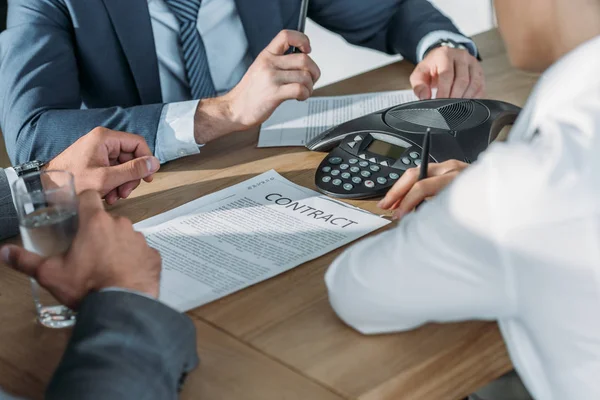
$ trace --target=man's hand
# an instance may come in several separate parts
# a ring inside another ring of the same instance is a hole
[[[378,206],[385,210],[395,210],[393,214],[393,219],[399,219],[410,212],[425,199],[436,195],[450,183],[463,170],[469,165],[465,163],[457,160],[451,160],[441,163],[433,163],[428,165],[428,178],[418,181],[419,173],[419,168],[412,168],[406,171],[379,203]]]
[[[268,46],[258,56],[238,85],[225,95],[215,99],[208,99],[200,101],[195,120],[195,135],[197,143],[205,143],[218,137],[228,133],[245,130],[262,124],[283,101],[291,99],[306,100],[312,95],[314,85],[320,77],[320,70],[313,60],[307,55],[311,50],[309,38],[301,32],[285,30],[278,34]],[[290,46],[298,47],[303,53],[284,55]]]
[[[85,191],[80,198],[78,232],[69,250],[66,254],[45,259],[18,246],[10,245],[0,249],[1,260],[21,272],[36,279],[40,285],[46,289],[59,301],[72,309],[76,309],[86,295],[90,292],[113,287],[137,291],[156,298],[159,293],[159,283],[161,268],[161,259],[159,253],[148,246],[142,234],[134,231],[130,221],[122,217],[114,218],[105,212],[99,195],[94,191]]]
[[[410,78],[411,85],[416,95],[422,100],[432,98],[432,88],[437,88],[437,98],[482,98],[485,94],[485,81],[482,67],[476,58],[471,55],[467,50],[444,47],[439,47],[430,51],[423,60],[416,67]]]
[[[65,170],[74,174],[77,193],[90,189],[96,190],[105,199],[108,204],[113,204],[120,198],[127,198],[143,179],[148,182],[152,181],[152,176],[160,167],[159,160],[154,157],[145,141],[141,136],[128,133],[114,131],[98,127],[78,140],[49,163],[44,169],[51,170]]]

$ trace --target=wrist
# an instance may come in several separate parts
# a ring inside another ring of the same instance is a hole
[[[195,139],[198,144],[204,144],[227,134],[247,129],[247,127],[243,124],[240,116],[236,114],[232,105],[232,101],[229,95],[225,95],[220,97],[200,100],[197,107],[194,119],[194,135]]]

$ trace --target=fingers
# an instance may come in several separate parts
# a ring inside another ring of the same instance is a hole
[[[36,254],[27,251],[19,246],[12,245],[8,245],[0,248],[0,256],[2,261],[14,269],[29,276],[34,278],[36,277],[38,268],[43,264],[44,258]]]
[[[399,219],[410,212],[423,201],[427,198],[434,196],[444,188],[451,182],[452,182],[459,172],[460,171],[453,171],[449,173],[419,181],[415,183],[401,201],[397,209],[393,214],[393,219]]]
[[[281,100],[295,99],[301,101],[307,100],[311,95],[311,91],[305,86],[301,84],[297,83],[291,83],[293,84],[288,84],[278,87],[278,94]]]
[[[309,38],[303,33],[297,31],[287,30],[283,30],[276,36],[266,48],[266,51],[276,55],[282,55],[292,46],[300,49],[303,53],[308,54],[311,50]]]
[[[455,75],[454,66],[454,62],[451,58],[447,57],[440,57],[437,62],[437,86],[438,90],[437,94],[437,98],[447,98],[450,96],[451,90],[454,80]]]
[[[89,219],[99,211],[104,211],[104,208],[101,199],[99,195],[96,191],[91,190],[87,190],[82,193],[79,197],[79,219],[81,223],[85,224]]]
[[[384,198],[379,202],[378,207],[385,210],[394,209],[398,208],[405,197],[415,184],[417,184],[420,170],[419,168],[412,168],[407,170],[388,192]],[[449,160],[441,163],[432,163],[428,165],[428,177],[434,177],[443,175],[454,171],[459,172],[466,168],[469,165],[459,160]]]
[[[311,96],[312,95],[314,83],[312,79],[311,74],[306,71],[280,71],[275,78],[277,86],[282,86],[287,84],[291,84],[295,83],[300,84],[307,88]]]
[[[125,163],[109,167],[102,168],[101,173],[102,190],[101,195],[105,195],[111,192],[111,191],[128,182],[134,181],[138,181],[147,177],[155,173],[161,167],[158,159],[152,156],[139,157]]]
[[[122,153],[131,153],[134,158],[154,155],[143,137],[135,134],[109,130],[104,132],[105,138],[104,143],[108,151],[109,158],[119,158]]]
[[[424,100],[432,98],[432,90],[431,92],[432,81],[431,70],[424,64],[419,64],[412,73],[410,77],[410,82],[412,87],[415,94],[420,100]]]
[[[104,198],[104,199],[108,205],[112,205],[116,203],[119,199],[117,189],[114,189],[108,193]]]
[[[419,173],[419,169],[415,168],[411,168],[402,174],[401,178],[397,181],[387,193],[385,197],[378,203],[378,207],[385,210],[391,209],[395,204],[399,204],[399,202],[408,192],[413,185],[418,181]],[[433,163],[428,166],[428,172],[431,167],[433,167]]]
[[[462,52],[465,53],[463,57],[459,57],[455,60],[454,65],[454,81],[451,88],[450,97],[455,98],[463,98],[466,91],[469,86],[471,78],[469,64],[467,60],[467,56],[466,52]]]
[[[469,64],[469,68],[470,82],[463,96],[465,98],[480,98],[484,96],[485,84],[483,73],[482,69],[478,62]]]
[[[312,82],[315,83],[317,82],[321,75],[321,71],[317,65],[308,55],[304,54],[292,54],[284,56],[275,57],[273,62],[276,67],[283,70],[301,70],[309,72],[312,78]]]
[[[118,197],[123,199],[128,198],[131,193],[140,185],[141,181],[142,180],[138,180],[134,181],[131,181],[124,184],[118,187],[117,191]]]

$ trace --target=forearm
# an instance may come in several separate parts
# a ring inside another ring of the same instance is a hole
[[[240,121],[241,116],[236,115],[231,106],[231,102],[230,97],[235,94],[229,94],[215,98],[200,100],[196,112],[194,120],[194,136],[198,144],[204,144],[233,132],[242,131],[251,127],[245,125]]]
[[[197,366],[195,327],[187,317],[154,300],[134,294],[119,292],[104,292],[89,294],[81,306],[73,334],[62,360],[46,392],[46,399],[74,400],[105,399],[122,400],[135,398],[152,399],[177,399],[182,376]]]
[[[99,125],[110,129],[138,134],[144,137],[151,150],[154,151],[157,129],[163,104],[155,104],[127,108],[115,107],[100,109],[81,110],[77,109],[49,109],[29,116],[16,112],[5,120],[5,133],[7,147],[11,160],[16,164],[22,163],[35,159],[47,161],[53,158],[81,137]],[[23,110],[23,106],[15,106],[15,110]],[[24,123],[17,122],[20,117]]]

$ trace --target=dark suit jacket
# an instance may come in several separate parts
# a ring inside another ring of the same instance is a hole
[[[197,366],[195,327],[187,317],[154,300],[139,295],[122,292],[101,292],[88,295],[80,308],[75,329],[61,362],[46,391],[46,400],[175,400],[187,373]],[[0,398],[10,398],[0,392]]]
[[[143,135],[153,150],[162,106],[158,67],[147,0],[12,0],[9,6],[8,28],[0,37],[0,123],[11,159],[15,164],[35,159],[47,161],[94,127],[101,126]],[[389,53],[400,53],[410,60],[415,61],[417,44],[426,33],[437,30],[457,31],[454,25],[426,0],[311,0],[308,16],[321,25],[340,34],[349,42]],[[235,0],[248,39],[251,56],[256,57],[281,29],[296,29],[300,0]]]
[[[18,233],[18,224],[17,213],[13,203],[11,191],[4,170],[0,168],[0,240],[2,240],[15,235]]]

